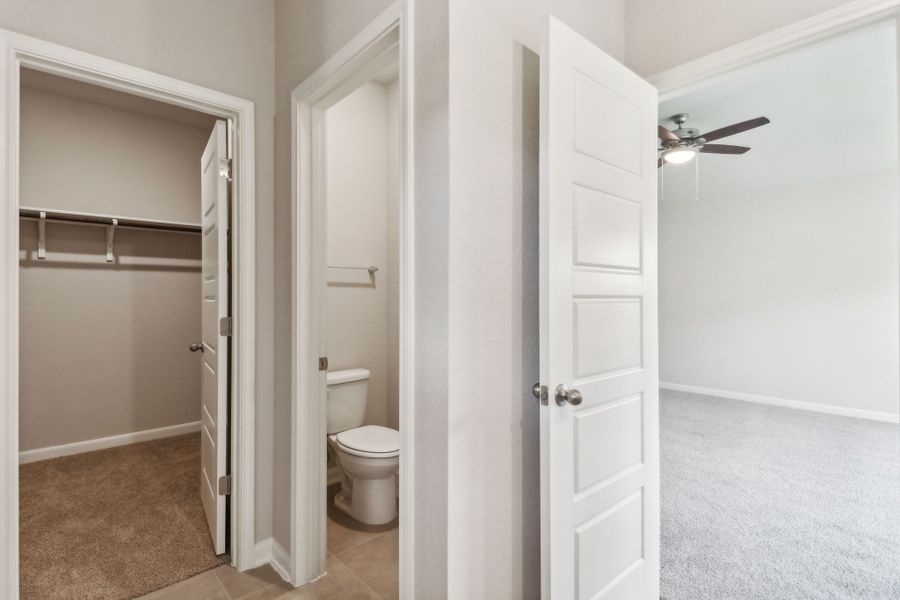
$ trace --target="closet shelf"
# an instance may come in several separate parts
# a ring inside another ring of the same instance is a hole
[[[113,226],[121,228],[141,229],[182,233],[197,234],[201,233],[201,225],[193,223],[123,217],[99,214],[57,210],[51,210],[24,206],[19,209],[20,218],[39,221],[44,220],[54,222],[63,222],[75,224],[107,226]]]

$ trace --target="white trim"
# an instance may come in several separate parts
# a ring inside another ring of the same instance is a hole
[[[400,61],[401,116],[402,132],[401,142],[400,265],[400,427],[401,439],[400,594],[403,599],[412,598],[412,543],[413,469],[411,460],[413,443],[412,363],[413,225],[411,123],[411,33],[405,25],[410,3],[396,3],[376,18],[360,33],[292,91],[291,99],[292,171],[292,294],[291,359],[292,371],[291,395],[292,417],[291,440],[291,583],[301,586],[325,573],[326,549],[326,437],[324,404],[325,374],[318,370],[318,359],[325,350],[322,328],[321,292],[324,288],[325,247],[324,228],[325,210],[324,161],[325,110],[361,84],[375,76],[387,62]]]
[[[0,441],[0,541],[0,598],[18,599],[18,229],[19,175],[18,162],[19,70],[22,65],[39,70],[203,112],[233,122],[235,140],[232,230],[233,240],[232,291],[235,325],[232,377],[232,472],[235,492],[231,499],[231,554],[234,566],[242,570],[251,567],[254,556],[255,346],[255,140],[253,102],[125,64],[5,30],[0,30],[0,146],[0,182],[5,182],[0,200],[0,320]]]
[[[900,0],[856,0],[820,14],[751,39],[675,67],[647,78],[659,90],[659,101],[662,102],[711,84],[716,80],[732,73],[736,70],[829,38],[863,26],[887,19],[900,10]]]
[[[272,562],[272,556],[273,538],[270,537],[257,542],[254,547],[254,553],[253,566],[254,568],[269,564]]]
[[[291,557],[289,552],[284,549],[275,539],[270,538],[270,564],[283,580],[290,582]]]
[[[850,408],[760,395],[667,382],[659,382],[660,389],[685,392],[755,403],[777,406],[813,412],[892,423],[896,424],[900,423],[900,415],[891,413]]]
[[[402,127],[400,172],[402,189],[400,206],[399,251],[400,288],[399,293],[399,426],[401,435],[398,479],[399,519],[399,600],[411,600],[416,597],[415,582],[415,542],[414,529],[416,506],[414,499],[415,463],[414,393],[415,385],[415,261],[414,124],[414,27],[406,25],[413,23],[414,1],[402,2],[403,12],[400,16],[400,75],[402,104],[400,121]]]
[[[25,464],[43,460],[127,445],[136,443],[196,432],[200,430],[200,421],[188,423],[94,439],[54,446],[35,449],[19,452],[19,464]]]

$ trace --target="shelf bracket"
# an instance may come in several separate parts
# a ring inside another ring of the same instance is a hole
[[[118,219],[114,218],[112,220],[112,224],[106,227],[106,261],[111,264],[115,260],[113,252],[114,242],[116,229],[118,225]]]
[[[37,258],[40,260],[46,260],[46,211],[40,211],[40,217],[37,223],[38,233],[38,245]]]

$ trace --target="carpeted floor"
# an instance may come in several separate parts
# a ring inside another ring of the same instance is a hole
[[[199,433],[180,436],[22,465],[20,469],[20,572],[22,600],[119,600],[133,598],[227,562],[214,554],[198,490],[200,451]]]
[[[900,600],[900,426],[671,391],[661,391],[662,598],[672,600]]]

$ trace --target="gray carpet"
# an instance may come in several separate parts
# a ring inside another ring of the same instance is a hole
[[[900,426],[677,392],[661,391],[662,597],[668,600],[900,600]]]

